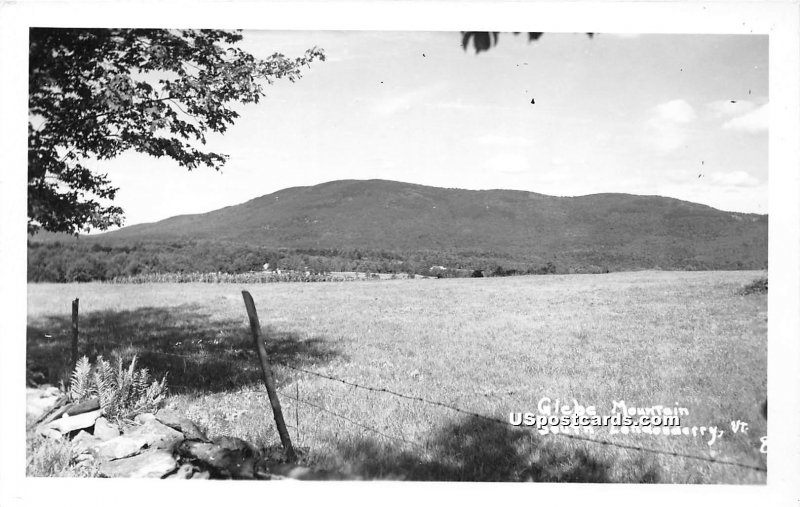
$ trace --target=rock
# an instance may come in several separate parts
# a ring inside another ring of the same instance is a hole
[[[73,416],[65,415],[44,425],[47,428],[51,428],[56,429],[63,434],[93,426],[97,418],[101,417],[101,410],[94,410],[96,411],[87,412]]]
[[[214,464],[214,461],[218,461],[220,456],[221,457],[225,455],[226,450],[218,446],[211,443],[188,441],[184,441],[179,447],[179,453],[191,459],[196,459],[210,464]]]
[[[157,418],[151,413],[141,413],[143,414],[139,414],[134,417],[134,421],[140,424],[144,424]]]
[[[138,453],[142,448],[161,449],[171,451],[183,441],[183,434],[153,419],[121,435],[94,446],[94,452],[100,457],[106,459],[119,459],[128,457]]]
[[[86,431],[85,430],[81,430],[73,437],[73,442],[79,442],[87,439],[91,439],[95,437],[94,436]]]
[[[223,444],[238,448],[231,449],[218,444],[192,441],[184,441],[179,448],[180,454],[190,459],[198,460],[214,470],[220,477],[229,477],[237,479],[255,479],[255,469],[256,461],[255,457],[248,448],[249,443],[244,445],[237,438],[230,441],[223,441]]]
[[[155,416],[155,418],[162,423],[171,427],[177,430],[180,430],[180,421],[186,417],[183,414],[171,409],[161,409]]]
[[[205,433],[192,421],[184,418],[185,419],[181,419],[181,423],[179,429],[177,430],[184,434],[185,439],[195,440],[203,442],[209,442],[209,440]]]
[[[203,442],[209,442],[209,440],[203,431],[191,420],[174,411],[168,410],[161,410],[155,417],[160,422],[184,434],[185,439],[196,440]]]
[[[93,435],[103,441],[109,440],[119,436],[120,432],[117,426],[111,423],[102,416],[95,421]]]
[[[42,424],[47,424],[60,418],[68,416],[70,417],[96,411],[101,409],[99,400],[96,398],[75,403],[68,403],[67,397],[63,395],[58,398],[54,407],[41,417]]]
[[[228,466],[227,471],[233,479],[256,479],[255,470],[255,466],[256,460],[253,458],[244,458],[236,462],[234,462]]]
[[[161,478],[173,471],[178,467],[178,463],[170,452],[161,450],[153,450],[131,457],[119,459],[102,463],[99,468],[100,475],[113,478]]]
[[[335,472],[331,472],[323,470],[315,470],[304,466],[291,464],[276,464],[268,467],[273,479],[282,478],[298,480],[332,480],[355,479],[358,477],[348,476]]]
[[[89,412],[92,412],[101,409],[100,399],[96,398],[91,398],[83,401],[71,403],[64,407],[65,413],[69,416],[74,416]],[[58,417],[62,417],[64,415],[60,413]]]
[[[104,442],[98,440],[88,445],[87,450],[94,453],[101,459],[112,460],[120,459],[135,455],[147,444],[145,438],[129,438],[125,435],[121,435]]]
[[[101,440],[95,436],[90,434],[82,429],[72,440],[73,444],[77,445],[81,449],[88,450],[88,448],[92,446],[101,442]]]
[[[147,447],[171,450],[183,441],[184,437],[182,433],[153,419],[127,432],[124,436],[133,439],[142,439]]]
[[[286,458],[285,451],[279,448],[273,448],[266,451],[265,457],[269,460],[275,462],[287,462]]]
[[[192,465],[188,464],[184,464],[179,467],[175,473],[170,475],[165,478],[170,479],[191,479],[194,473],[194,469]]]
[[[254,474],[256,479],[263,480],[271,480],[272,477],[268,469],[264,460],[262,459],[257,462],[255,467]]]
[[[259,454],[257,449],[251,444],[237,437],[222,436],[212,439],[212,443],[230,451],[240,451],[247,456],[256,456]]]
[[[313,470],[307,467],[297,465],[281,464],[269,468],[270,472],[290,479],[303,480],[313,479]]]
[[[38,387],[40,388],[46,396],[59,396],[61,393],[60,389],[57,387],[49,385],[42,385]]]
[[[94,459],[93,455],[89,453],[80,453],[82,454],[78,454],[75,458],[75,462],[78,463],[82,463],[90,461]]]
[[[57,440],[62,437],[62,433],[58,430],[54,428],[49,428],[45,426],[41,426],[37,429],[37,433],[43,437]]]
[[[207,471],[202,471],[194,473],[191,477],[191,479],[196,480],[194,479],[202,480],[206,480],[210,479],[210,473]]]
[[[57,388],[49,386],[44,388],[26,388],[26,415],[36,418],[42,417],[46,413],[55,406],[59,399],[60,392]]]

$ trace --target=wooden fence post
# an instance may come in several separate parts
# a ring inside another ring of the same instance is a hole
[[[72,301],[72,329],[71,364],[69,369],[70,373],[74,368],[78,360],[78,340],[79,336],[78,319],[79,299],[77,298]]]
[[[296,400],[294,404],[295,405],[296,433],[298,443],[302,445],[302,441],[300,435],[300,429],[299,414],[298,405],[300,401],[299,385],[299,381],[297,377],[295,377],[296,396]]]
[[[242,291],[243,297],[249,320],[251,331],[259,357],[264,381],[273,411],[274,418],[283,448],[289,461],[296,461],[296,456],[285,423],[277,394],[273,375],[267,359],[267,355],[254,302],[251,295],[248,291]]]

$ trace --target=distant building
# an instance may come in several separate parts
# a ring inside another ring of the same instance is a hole
[[[274,269],[273,267],[271,270],[269,263],[265,263],[263,266],[263,271],[269,271],[277,274],[281,274],[281,270],[277,268],[277,264]]]

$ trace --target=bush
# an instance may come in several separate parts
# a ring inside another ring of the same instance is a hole
[[[155,411],[167,394],[166,375],[161,381],[151,380],[148,368],[136,369],[136,355],[132,359],[127,369],[119,358],[114,367],[99,355],[93,368],[85,355],[78,361],[72,374],[69,392],[71,400],[77,402],[91,398],[99,398],[101,408],[105,416],[112,421],[129,420],[139,413]]]
[[[762,277],[752,282],[741,289],[740,288],[739,295],[764,294],[768,292],[768,277]]]

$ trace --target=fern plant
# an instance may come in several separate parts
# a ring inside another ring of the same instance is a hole
[[[126,368],[121,358],[116,360],[116,367],[99,355],[93,369],[87,357],[80,358],[71,376],[70,397],[75,402],[94,397],[98,398],[103,414],[111,420],[130,420],[137,414],[155,410],[167,395],[166,374],[160,381],[152,380],[148,368],[136,369],[136,355]]]
[[[91,365],[87,357],[83,356],[76,364],[70,380],[69,398],[74,402],[79,402],[91,397],[94,393],[92,388]]]
[[[115,373],[109,362],[104,360],[102,356],[98,356],[97,359],[93,376],[95,392],[99,399],[101,407],[110,407],[113,402],[115,387],[117,383],[115,379]],[[105,412],[109,409],[104,408]]]

